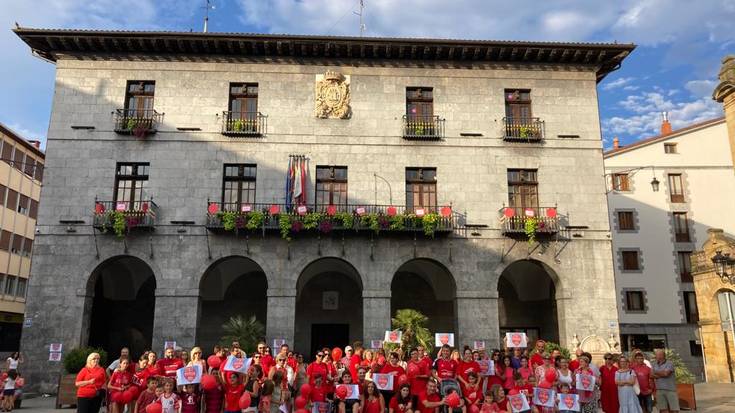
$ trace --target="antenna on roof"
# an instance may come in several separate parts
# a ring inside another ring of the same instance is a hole
[[[205,8],[205,12],[204,25],[203,32],[206,33],[208,32],[208,21],[209,19],[208,16],[210,8],[211,10],[215,9],[215,6],[211,4],[211,0],[205,0],[205,6],[202,7]]]
[[[365,5],[364,7],[364,0],[359,0],[360,11],[358,12],[352,12],[360,17],[360,37],[363,37],[364,33],[366,29],[366,25],[364,23],[364,17],[363,17]]]

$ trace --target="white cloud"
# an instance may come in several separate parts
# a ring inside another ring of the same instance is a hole
[[[714,80],[706,80],[696,80],[688,81],[685,85],[685,87],[692,95],[700,97],[706,97],[711,96],[718,82]]]
[[[635,91],[639,89],[639,86],[627,85],[628,86],[624,86],[623,89],[625,91]]]
[[[609,82],[603,83],[602,89],[607,91],[619,88],[628,85],[636,78],[634,77],[621,77]],[[628,90],[630,89],[625,89]]]

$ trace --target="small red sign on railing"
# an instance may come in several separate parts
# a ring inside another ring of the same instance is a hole
[[[98,214],[103,214],[105,211],[105,206],[101,203],[97,202],[95,205],[95,213]]]
[[[278,214],[280,210],[279,206],[274,204],[275,205],[271,205],[269,209],[269,213],[272,215]]]
[[[418,217],[423,217],[425,214],[425,209],[421,208],[417,208],[415,211],[415,215]]]
[[[505,207],[503,213],[506,218],[512,218],[514,215],[515,217],[515,211],[513,208]]]
[[[208,205],[208,209],[207,209],[209,214],[216,214],[218,211],[219,213],[219,205],[216,203],[211,203]]]
[[[391,216],[396,216],[397,212],[397,208],[393,206],[391,206],[386,209],[386,211],[387,215],[393,217]]]
[[[556,218],[557,216],[557,212],[556,208],[548,208],[546,211],[546,216],[550,218]]]
[[[328,205],[326,211],[327,215],[329,216],[333,216],[336,214],[337,210],[336,206],[334,205]]]
[[[447,206],[441,208],[441,216],[444,217],[449,217],[452,215],[452,211],[451,207]]]

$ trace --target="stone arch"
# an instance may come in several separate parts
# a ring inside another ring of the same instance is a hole
[[[497,278],[499,330],[500,338],[504,337],[506,332],[513,331],[525,331],[531,341],[540,337],[550,341],[559,342],[560,337],[559,328],[559,308],[558,299],[562,288],[559,276],[550,266],[541,261],[533,259],[519,259],[504,267]]]
[[[391,283],[391,306],[390,313],[393,317],[397,310],[408,308],[422,312],[429,320],[427,326],[431,332],[457,332],[456,281],[453,275],[445,265],[435,259],[425,258],[414,258],[404,262],[395,270]]]
[[[335,257],[324,257],[312,261],[303,268],[296,282],[296,308],[294,348],[312,355],[317,348],[323,347],[344,346],[356,340],[361,340],[363,331],[362,296],[363,286],[362,277],[353,264],[343,259]]]
[[[103,348],[111,357],[118,354],[122,347],[128,347],[135,358],[151,347],[152,343],[155,304],[156,278],[151,266],[141,258],[131,255],[118,255],[105,259],[92,270],[86,285],[84,320],[84,332],[88,331],[86,339],[81,340],[87,345]]]
[[[236,255],[231,255],[219,259],[209,265],[203,273],[199,285],[199,314],[196,332],[196,343],[208,352],[218,343],[224,332],[222,326],[230,317],[237,316],[247,317],[254,316],[265,328],[267,317],[267,301],[268,279],[262,267],[255,261],[247,257]]]

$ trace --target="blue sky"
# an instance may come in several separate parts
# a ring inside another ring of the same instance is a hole
[[[364,16],[367,36],[463,38],[470,39],[632,42],[640,45],[619,69],[599,84],[601,120],[606,148],[615,136],[619,136],[623,144],[657,133],[661,120],[660,112],[667,110],[674,129],[722,115],[722,106],[710,99],[722,56],[735,53],[735,0],[527,0],[502,1],[480,0],[365,0]],[[54,66],[31,56],[27,47],[10,31],[16,21],[23,27],[196,31],[202,30],[205,0],[0,0],[0,47],[5,58],[0,67],[0,120],[29,139],[39,139],[45,144],[54,83]],[[210,12],[210,31],[346,35],[359,35],[358,0],[212,0],[215,9]]]

